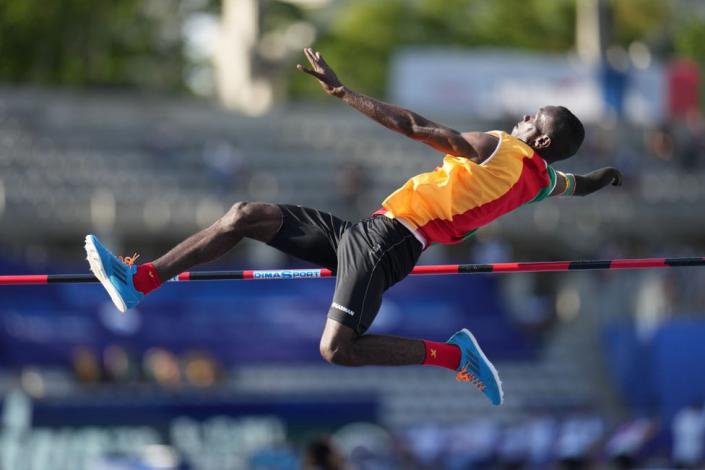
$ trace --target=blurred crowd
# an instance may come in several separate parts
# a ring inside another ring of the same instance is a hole
[[[90,347],[78,347],[74,352],[72,360],[72,369],[78,382],[85,385],[96,384],[113,384],[120,385],[141,384],[154,384],[167,388],[177,388],[182,386],[202,388],[218,385],[223,375],[222,368],[214,358],[205,351],[192,350],[178,356],[168,349],[155,347],[148,350],[139,356],[122,345],[112,344],[105,348],[101,355]]]
[[[30,469],[56,458],[55,470],[78,468],[135,470],[139,469],[220,470],[224,469],[273,470],[426,470],[437,469],[458,470],[481,469],[520,470],[673,468],[696,469],[705,465],[705,397],[677,411],[669,420],[651,414],[618,420],[592,407],[580,407],[559,412],[541,409],[527,409],[509,422],[490,414],[452,423],[432,422],[389,430],[372,423],[353,423],[334,429],[328,426],[330,436],[323,436],[315,425],[287,427],[286,419],[267,414],[239,417],[215,416],[196,418],[168,414],[169,425],[167,429],[153,423],[132,427],[105,424],[87,427],[34,427],[31,419],[33,404],[52,403],[51,394],[45,396],[45,385],[56,389],[57,380],[48,369],[25,367],[19,374],[19,387],[5,396],[0,433],[0,458],[3,468]],[[185,392],[214,391],[221,397],[229,374],[206,352],[192,351],[181,354],[155,347],[138,356],[124,347],[112,343],[100,353],[84,346],[74,350],[71,381],[80,387],[62,399],[67,405],[62,414],[81,409],[84,392],[122,402],[128,395],[133,405],[150,407],[166,398],[180,397],[209,407],[216,403],[215,395],[192,395]],[[22,455],[27,466],[6,466]],[[90,461],[96,466],[73,467]]]
[[[399,430],[387,430],[376,424],[363,422],[351,423],[325,433],[309,428],[288,429],[284,420],[272,415],[237,417],[217,416],[199,420],[176,416],[165,431],[149,426],[100,426],[64,428],[30,427],[28,419],[30,405],[22,394],[15,392],[7,396],[0,435],[0,465],[18,470],[44,468],[50,461],[54,470],[85,468],[93,470],[241,470],[499,470],[565,470],[661,468],[698,469],[705,465],[705,409],[700,402],[679,411],[670,424],[655,419],[640,417],[612,424],[591,410],[577,410],[559,417],[536,411],[519,422],[501,424],[489,417],[453,424],[430,423]]]

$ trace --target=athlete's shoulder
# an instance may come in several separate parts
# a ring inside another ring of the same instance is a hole
[[[532,147],[522,140],[504,131],[498,130],[494,130],[487,133],[497,136],[500,140],[500,144],[498,148],[521,157],[525,157],[532,158],[536,152]]]
[[[472,158],[468,157],[462,157],[474,163],[481,163],[494,153],[501,139],[492,133],[472,131],[473,132],[464,132],[461,134],[464,140],[469,143],[476,153]]]
[[[474,148],[477,154],[477,158],[470,158],[469,160],[477,164],[482,163],[501,155],[517,158],[531,158],[535,155],[535,151],[527,144],[521,140],[504,131],[498,130],[492,130],[483,132],[466,132],[462,133],[463,138]],[[466,161],[467,157],[458,157],[448,154],[447,157],[461,161]]]

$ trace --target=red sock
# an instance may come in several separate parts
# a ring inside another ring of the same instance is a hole
[[[146,263],[138,266],[133,278],[134,287],[145,295],[157,288],[162,284],[162,282],[158,273],[151,263]]]
[[[441,343],[423,340],[426,353],[425,358],[422,364],[443,367],[456,371],[460,363],[461,356],[461,352],[459,347],[455,345],[446,343]]]

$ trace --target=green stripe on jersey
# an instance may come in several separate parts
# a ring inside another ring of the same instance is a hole
[[[555,170],[549,165],[547,165],[547,169],[549,176],[549,184],[538,192],[538,194],[528,203],[532,203],[541,201],[548,197],[556,186],[556,180],[557,176]]]

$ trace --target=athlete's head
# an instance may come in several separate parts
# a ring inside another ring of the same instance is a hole
[[[584,128],[580,120],[566,108],[561,106],[545,106],[532,116],[526,115],[513,128],[512,135],[524,141],[537,151],[547,162],[553,162],[569,158],[576,153],[584,138]]]

